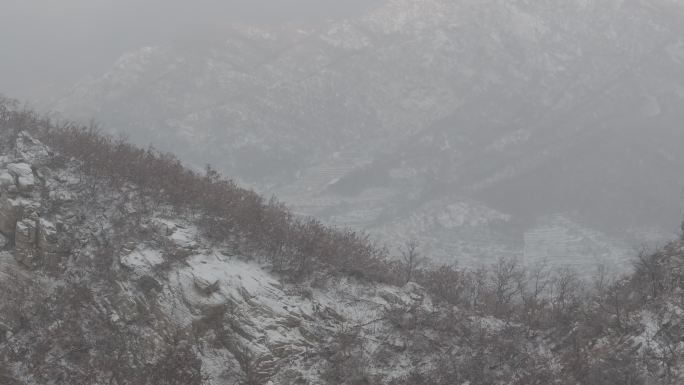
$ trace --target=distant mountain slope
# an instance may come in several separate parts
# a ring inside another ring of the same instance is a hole
[[[598,231],[616,249],[613,261],[626,256],[621,250],[648,240],[645,234],[666,233],[679,222],[683,179],[678,170],[684,162],[678,148],[684,141],[684,131],[680,129],[684,100],[684,12],[680,1],[573,1],[569,2],[392,0],[361,18],[315,26],[287,25],[277,27],[235,26],[230,33],[214,40],[199,37],[164,47],[148,48],[125,55],[108,74],[82,82],[53,107],[71,116],[94,117],[107,128],[130,135],[135,140],[178,152],[183,158],[200,165],[208,162],[265,193],[277,193],[298,211],[369,229],[383,239],[411,235],[423,240],[427,252],[443,258],[523,253],[523,235],[538,219],[559,214],[569,216],[592,232]],[[409,218],[428,215],[419,221],[435,220],[427,208],[439,202],[445,206],[465,204],[483,205],[510,218],[505,230],[484,222],[478,228],[436,229],[444,234],[433,237]]]

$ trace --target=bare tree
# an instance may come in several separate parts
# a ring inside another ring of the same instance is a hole
[[[596,277],[594,279],[594,290],[598,306],[601,312],[606,315],[610,320],[614,321],[615,326],[621,330],[623,327],[623,320],[626,310],[628,291],[628,282],[624,279],[609,276],[607,269],[603,266],[599,266]]]
[[[411,239],[405,243],[402,252],[402,259],[406,269],[406,283],[410,282],[413,278],[415,271],[422,262],[419,251],[418,250],[419,246],[419,242],[415,239]]]
[[[651,299],[657,298],[669,286],[666,256],[662,250],[657,250],[654,252],[648,252],[645,246],[640,251],[635,262],[635,278],[640,278],[648,288]]]
[[[472,287],[471,294],[471,301],[473,309],[477,309],[483,305],[485,301],[485,297],[487,292],[487,280],[488,272],[485,266],[481,266],[471,273],[472,280],[471,287]]]
[[[523,273],[518,264],[517,260],[513,259],[508,259],[501,257],[492,267],[491,285],[494,297],[494,307],[493,311],[496,316],[502,316],[509,320],[511,304],[514,297],[519,292],[519,287],[518,283]]]
[[[580,304],[581,300],[579,293],[581,286],[581,282],[575,271],[566,267],[557,271],[553,278],[553,291],[551,299],[552,310],[559,325],[569,325],[573,319],[573,315]]]
[[[522,303],[521,312],[521,316],[528,328],[528,332],[539,327],[540,320],[548,303],[547,292],[550,285],[550,280],[551,272],[546,259],[529,270],[525,269],[519,274],[517,283],[518,289]]]

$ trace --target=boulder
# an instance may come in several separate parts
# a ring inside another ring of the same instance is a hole
[[[44,161],[49,157],[50,153],[45,145],[38,140],[34,138],[27,132],[23,131],[18,136],[15,143],[16,156],[32,163],[40,163]]]
[[[199,276],[194,276],[193,281],[195,287],[198,291],[204,295],[208,296],[220,290],[220,281],[216,280],[211,281]]]
[[[29,164],[25,163],[14,163],[8,165],[7,168],[8,172],[15,178],[15,182],[17,187],[20,191],[30,191],[34,188],[36,183],[32,168]]]
[[[158,235],[163,236],[171,236],[175,232],[177,228],[176,224],[170,221],[158,218],[153,218],[150,222],[153,229]]]
[[[15,186],[15,179],[13,175],[11,174],[6,170],[2,170],[1,172],[0,170],[0,189],[6,191],[10,189]]]

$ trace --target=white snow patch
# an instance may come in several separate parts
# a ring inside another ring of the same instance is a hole
[[[183,223],[183,224],[168,219],[160,218],[153,218],[150,222],[160,236],[165,236],[177,246],[184,248],[193,248],[197,246],[198,242],[199,234],[198,230],[195,226]]]
[[[192,228],[179,228],[168,237],[172,242],[178,246],[185,248],[194,248],[197,244],[196,240],[197,236],[197,232],[196,229]]]
[[[138,273],[145,273],[150,271],[155,266],[161,264],[164,260],[160,251],[151,249],[139,248],[127,255],[120,258],[121,264],[133,270]]]

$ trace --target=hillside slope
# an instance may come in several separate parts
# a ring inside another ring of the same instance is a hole
[[[600,273],[591,287],[570,271],[528,270],[503,258],[488,270],[462,271],[446,266],[431,271],[388,260],[387,253],[368,244],[360,235],[289,217],[287,211],[275,202],[265,203],[256,195],[218,177],[210,168],[203,176],[183,168],[171,155],[146,151],[75,125],[57,127],[29,112],[18,112],[5,102],[0,109],[0,232],[5,240],[0,257],[0,381],[13,385],[62,384],[183,384],[347,384],[440,385],[455,384],[677,384],[684,380],[684,343],[680,337],[684,322],[684,243],[676,242],[651,255],[640,255],[634,274],[619,279]]]

